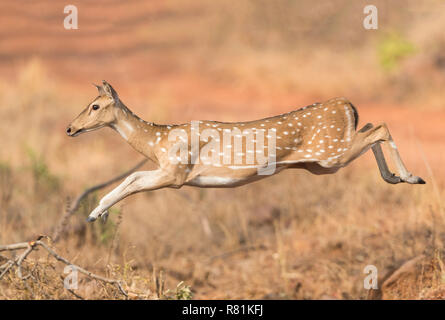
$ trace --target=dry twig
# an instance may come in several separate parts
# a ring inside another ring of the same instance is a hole
[[[122,286],[121,281],[100,276],[72,263],[57,253],[41,239],[46,236],[40,236],[34,241],[17,243],[6,245],[0,245],[0,252],[5,251],[13,251],[26,249],[19,255],[10,259],[1,265],[0,266],[0,281],[15,265],[17,268],[17,274],[20,279],[24,281],[26,286],[26,280],[33,277],[32,271],[27,275],[24,276],[22,272],[22,267],[23,263],[32,252],[38,247],[42,247],[52,256],[57,260],[65,264],[73,267],[81,273],[93,279],[116,286],[120,293],[127,297],[128,295]],[[131,169],[107,181],[84,190],[67,209],[56,228],[55,229],[53,242],[58,241],[65,230],[68,220],[77,210],[84,199],[91,193],[106,187],[124,178],[139,168],[147,162],[147,159],[144,159]],[[68,291],[79,299],[84,299],[72,291],[68,289]]]
[[[83,200],[91,193],[104,188],[126,177],[133,172],[139,168],[147,162],[147,159],[140,162],[135,166],[131,169],[105,182],[98,184],[83,191],[75,200],[65,212],[55,230],[53,237],[53,242],[57,242],[59,240],[62,233],[65,230],[68,219],[76,212],[80,205]]]
[[[21,280],[25,280],[32,276],[31,273],[27,276],[23,276],[21,269],[23,263],[30,253],[34,250],[39,246],[43,248],[52,256],[57,260],[67,265],[74,267],[76,270],[85,275],[96,280],[116,286],[121,293],[126,297],[129,296],[123,288],[120,280],[106,278],[99,275],[93,273],[83,268],[72,263],[68,260],[58,254],[50,247],[44,242],[40,239],[44,236],[40,236],[36,241],[26,242],[17,243],[8,245],[0,245],[0,252],[5,251],[13,251],[23,249],[27,249],[16,258],[10,260],[6,263],[0,267],[0,279],[9,271],[11,270],[13,266],[17,266],[17,271],[18,275]]]

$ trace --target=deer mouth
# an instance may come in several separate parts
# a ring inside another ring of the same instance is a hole
[[[105,126],[106,125],[101,125],[101,126],[94,128],[84,129],[86,128],[79,129],[75,131],[70,127],[67,130],[67,135],[71,137],[75,137],[82,133],[83,133],[96,130],[101,128]]]
[[[74,132],[74,133],[69,136],[74,137],[75,137],[84,132],[86,131],[84,129],[80,129]]]
[[[84,132],[84,129],[79,129],[75,131],[70,127],[68,127],[66,132],[68,136],[73,137],[77,136],[78,135],[83,132]]]

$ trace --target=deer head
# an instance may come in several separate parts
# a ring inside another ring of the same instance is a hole
[[[82,133],[99,129],[105,126],[108,126],[116,121],[117,109],[120,108],[120,102],[116,91],[106,81],[102,81],[102,86],[95,85],[99,92],[99,96],[94,99],[71,123],[66,130],[68,136],[74,137]]]

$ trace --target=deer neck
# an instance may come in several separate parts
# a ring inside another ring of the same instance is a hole
[[[156,124],[144,121],[136,115],[123,104],[117,111],[116,120],[109,126],[113,129],[137,151],[149,158],[157,162],[154,155],[153,144],[148,143],[154,139],[158,126]]]

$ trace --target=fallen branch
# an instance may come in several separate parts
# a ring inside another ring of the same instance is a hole
[[[54,243],[60,240],[61,233],[64,231],[69,218],[76,212],[79,207],[81,203],[89,194],[106,187],[126,177],[146,163],[147,159],[140,161],[136,166],[131,169],[107,181],[94,186],[87,189],[83,191],[69,207],[64,214],[61,219],[55,230],[54,234],[52,238]]]
[[[67,291],[80,300],[85,300],[85,298],[81,296],[76,293],[71,289],[67,289]]]
[[[126,297],[129,296],[123,288],[120,280],[106,278],[99,275],[93,273],[83,268],[72,263],[68,260],[57,253],[40,239],[44,236],[40,236],[37,241],[25,242],[18,243],[7,245],[0,245],[0,252],[5,251],[13,251],[22,249],[26,249],[24,252],[14,259],[10,259],[10,260],[0,267],[0,281],[5,274],[11,270],[13,266],[17,266],[17,271],[18,275],[21,280],[25,280],[32,276],[31,273],[27,276],[23,276],[21,269],[23,263],[32,251],[33,251],[39,246],[43,248],[52,256],[57,260],[61,262],[74,268],[81,273],[93,279],[116,286],[119,291]]]
[[[7,251],[25,250],[19,255],[10,259],[6,258],[8,260],[0,266],[0,280],[16,266],[17,268],[17,275],[25,284],[27,287],[26,279],[33,278],[32,271],[27,275],[24,276],[22,272],[22,265],[29,255],[38,247],[42,247],[52,256],[57,260],[65,264],[73,267],[81,273],[93,279],[116,286],[120,293],[127,297],[128,295],[122,286],[121,281],[100,276],[72,263],[68,260],[61,256],[45,243],[41,239],[46,236],[39,236],[36,241],[22,242],[6,245],[0,245],[0,252]],[[82,201],[90,194],[96,191],[104,188],[126,177],[146,163],[148,159],[145,159],[129,170],[105,182],[98,184],[83,191],[67,209],[54,231],[53,242],[58,241],[65,230],[68,220],[78,209]],[[71,289],[66,289],[72,294],[80,299],[84,298],[75,293]],[[2,260],[6,260],[4,256],[1,256]]]

